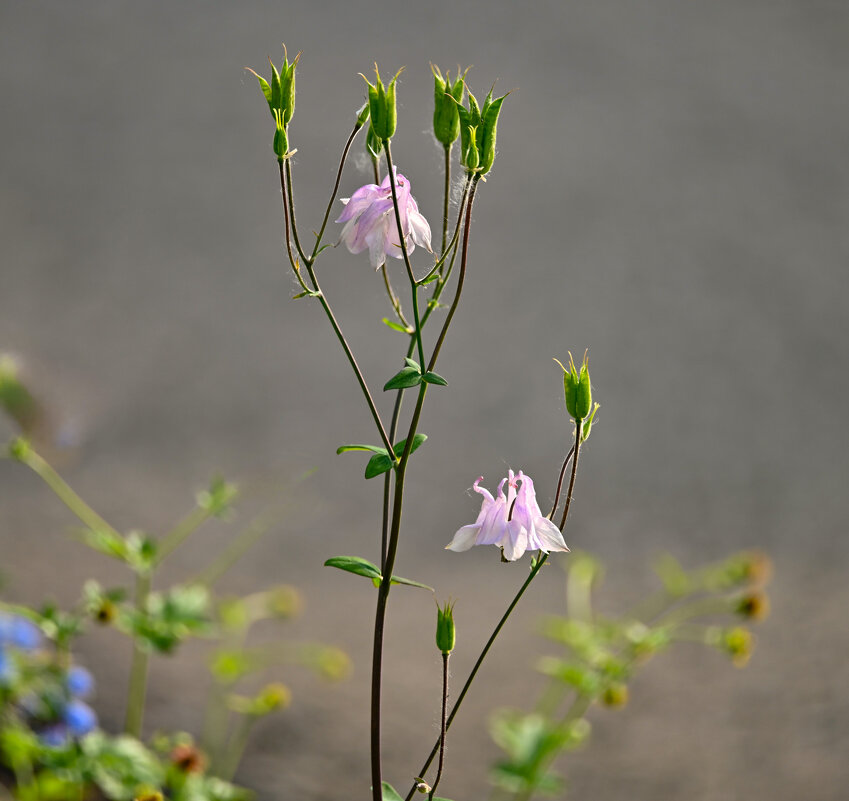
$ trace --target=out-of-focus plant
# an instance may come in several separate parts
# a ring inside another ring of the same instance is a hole
[[[490,726],[492,737],[506,755],[491,771],[492,781],[505,796],[526,801],[536,794],[559,794],[563,788],[563,779],[551,769],[558,756],[585,743],[592,729],[586,715],[594,704],[616,710],[628,702],[630,681],[654,656],[680,642],[698,643],[725,653],[738,668],[747,664],[754,644],[753,634],[741,623],[761,620],[768,612],[768,598],[763,588],[770,576],[770,562],[763,553],[748,551],[713,565],[687,571],[670,555],[660,558],[655,566],[663,588],[623,614],[614,618],[597,613],[592,598],[604,572],[600,561],[586,553],[573,554],[568,564],[566,615],[546,617],[541,626],[543,635],[563,648],[561,655],[542,657],[536,668],[547,678],[533,712],[503,708],[493,716]]]
[[[265,620],[284,622],[299,614],[302,604],[298,591],[285,584],[240,599],[217,595],[216,583],[279,518],[279,510],[266,509],[249,522],[202,571],[172,586],[159,588],[154,583],[160,565],[211,518],[230,519],[238,492],[236,486],[216,477],[197,497],[195,507],[160,538],[137,531],[120,532],[89,506],[22,435],[9,444],[6,455],[32,469],[83,524],[78,538],[93,551],[123,563],[132,577],[132,586],[103,587],[96,579],[85,582],[79,601],[68,611],[48,603],[37,609],[0,602],[0,787],[4,768],[9,771],[9,781],[21,801],[62,801],[86,797],[93,788],[109,799],[157,798],[157,794],[186,801],[238,801],[249,794],[231,784],[255,722],[288,705],[291,691],[277,680],[264,683],[264,676],[289,664],[300,664],[327,680],[339,680],[348,673],[348,657],[337,648],[317,643],[291,643],[277,638],[267,646],[246,641],[253,624]],[[216,643],[210,661],[212,684],[205,728],[199,745],[188,735],[158,736],[148,745],[141,740],[150,660],[153,655],[172,655],[189,638],[201,638]],[[102,731],[90,700],[96,686],[92,674],[73,660],[74,642],[91,624],[111,627],[131,640],[132,656],[123,733],[115,736]],[[8,370],[0,378],[0,402],[20,427],[27,418],[16,399],[33,397],[17,375]]]

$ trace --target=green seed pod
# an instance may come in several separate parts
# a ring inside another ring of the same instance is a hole
[[[583,421],[593,410],[591,383],[588,368],[587,354],[585,352],[584,358],[579,371],[575,366],[572,354],[569,352],[569,366],[568,370],[557,360],[564,372],[564,394],[567,411],[571,417],[577,421]]]
[[[288,125],[294,113],[295,105],[295,71],[301,54],[300,51],[290,65],[288,58],[284,44],[284,60],[279,71],[269,57],[271,69],[271,80],[267,81],[252,69],[247,68],[257,79],[268,104],[272,117],[276,118],[276,112],[280,112],[282,116],[284,125]]]
[[[275,112],[276,128],[273,141],[273,150],[279,161],[283,161],[286,157],[289,151],[287,134],[285,125],[283,121],[283,112],[278,109]]]
[[[370,115],[370,109],[369,104],[370,103],[366,102],[357,113],[357,127],[358,129],[364,126],[369,119]]]
[[[432,64],[431,68],[434,76],[434,105],[433,126],[435,138],[444,146],[448,147],[460,136],[460,120],[458,105],[462,103],[464,88],[465,73],[458,75],[453,84],[450,79],[450,71],[443,77],[438,67]]]
[[[396,96],[396,82],[401,69],[385,87],[380,77],[377,65],[375,65],[376,79],[374,86],[363,76],[368,86],[368,94],[372,128],[376,136],[381,140],[388,140],[394,135],[397,123]]]
[[[456,637],[456,633],[453,615],[453,603],[447,602],[444,607],[440,607],[437,603],[437,619],[436,640],[437,648],[444,654],[450,654],[454,649]]]
[[[498,118],[505,95],[493,100],[491,89],[481,108],[473,95],[468,92],[469,108],[458,105],[460,124],[461,148],[461,161],[468,171],[486,175],[492,168],[495,158],[496,136]]]

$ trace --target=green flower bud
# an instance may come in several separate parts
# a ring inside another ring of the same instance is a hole
[[[30,443],[25,437],[18,437],[11,442],[8,447],[9,456],[13,459],[19,461],[25,461],[30,451]]]
[[[381,141],[390,139],[395,133],[397,121],[396,98],[396,82],[401,71],[400,69],[386,87],[383,83],[375,63],[376,80],[374,86],[362,75],[368,86],[368,95],[372,128],[375,134]]]
[[[460,119],[458,106],[462,103],[465,85],[464,80],[469,69],[460,76],[458,67],[458,75],[453,84],[450,79],[450,72],[446,72],[444,78],[437,66],[430,64],[434,77],[434,106],[433,125],[435,138],[444,146],[448,147],[455,141],[460,134]]]
[[[723,649],[732,657],[733,664],[738,667],[744,667],[747,663],[751,655],[753,648],[753,635],[748,629],[741,627],[735,627],[724,632],[720,644]]]
[[[460,119],[461,153],[461,161],[468,171],[486,175],[492,168],[495,158],[497,123],[502,103],[507,94],[493,100],[491,88],[481,109],[476,99],[469,91],[468,95],[469,105],[468,109],[458,103],[458,111]]]
[[[601,699],[604,705],[613,708],[621,708],[627,704],[629,697],[628,689],[626,685],[620,683],[616,683],[608,686],[604,691]]]
[[[455,645],[456,633],[453,615],[453,608],[454,604],[447,602],[444,607],[438,607],[436,638],[436,643],[439,650],[444,654],[450,654],[453,650]]]
[[[358,129],[364,126],[369,119],[370,115],[370,108],[368,102],[366,102],[357,113],[357,127]]]
[[[301,55],[300,51],[290,65],[288,61],[288,55],[284,44],[284,60],[279,71],[269,58],[272,72],[270,83],[252,69],[246,68],[257,78],[261,89],[268,103],[271,114],[277,121],[277,111],[282,116],[282,125],[287,126],[293,115],[295,107],[295,71]]]
[[[743,617],[758,621],[763,620],[769,615],[770,609],[769,597],[765,593],[758,591],[754,591],[740,598],[736,606],[736,612]]]
[[[273,140],[273,150],[279,161],[283,162],[289,152],[287,132],[283,120],[283,113],[279,110],[275,110],[276,129]]]
[[[567,411],[571,417],[577,421],[582,421],[589,415],[591,410],[595,413],[593,408],[591,384],[588,368],[588,361],[586,351],[579,371],[575,366],[571,351],[569,357],[569,370],[555,359],[564,371],[564,394]]]

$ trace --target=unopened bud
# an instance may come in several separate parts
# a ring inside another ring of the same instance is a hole
[[[580,369],[576,368],[571,352],[569,352],[569,369],[555,359],[564,371],[564,394],[567,411],[571,417],[577,421],[584,421],[593,409],[591,382],[588,370],[588,361],[586,351]]]
[[[206,767],[207,762],[206,757],[202,751],[194,745],[190,743],[185,743],[175,746],[171,753],[170,758],[173,765],[182,773],[203,773]]]
[[[439,650],[444,654],[450,654],[454,649],[456,637],[456,633],[453,615],[453,603],[447,602],[442,608],[437,604],[438,610],[436,636],[436,643]]]
[[[753,647],[753,635],[748,629],[741,627],[735,627],[724,632],[722,638],[720,645],[732,658],[733,664],[738,667],[742,667],[746,665],[751,655]]]
[[[506,95],[493,99],[491,89],[481,108],[471,92],[468,93],[468,108],[458,104],[458,110],[460,121],[461,151],[461,160],[467,171],[485,175],[491,170],[495,157],[497,124],[501,106]]]
[[[369,104],[367,101],[359,110],[357,113],[357,127],[358,129],[364,126],[369,119],[370,115],[370,109]]]
[[[628,689],[626,685],[617,683],[608,686],[603,692],[601,700],[607,706],[613,708],[620,708],[627,704],[629,697]]]
[[[740,598],[736,608],[737,613],[742,616],[757,621],[763,620],[769,615],[770,605],[768,596],[762,592],[752,592]]]
[[[420,777],[415,777],[414,779],[416,791],[422,794],[426,794],[431,792],[431,787],[425,780]]]
[[[375,134],[381,141],[391,139],[395,132],[397,123],[396,96],[396,82],[401,70],[394,76],[387,86],[383,85],[376,63],[375,66],[376,79],[373,85],[363,76],[367,83],[371,122]]]
[[[460,136],[460,119],[458,106],[462,103],[465,85],[464,80],[466,73],[458,74],[454,82],[451,82],[449,71],[443,77],[438,67],[431,65],[434,78],[434,105],[433,126],[435,138],[444,146],[448,147]]]

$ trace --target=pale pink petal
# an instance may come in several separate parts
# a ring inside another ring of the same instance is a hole
[[[460,528],[455,534],[452,540],[445,548],[456,552],[461,552],[466,551],[477,544],[476,539],[479,530],[479,526],[472,524]]]

